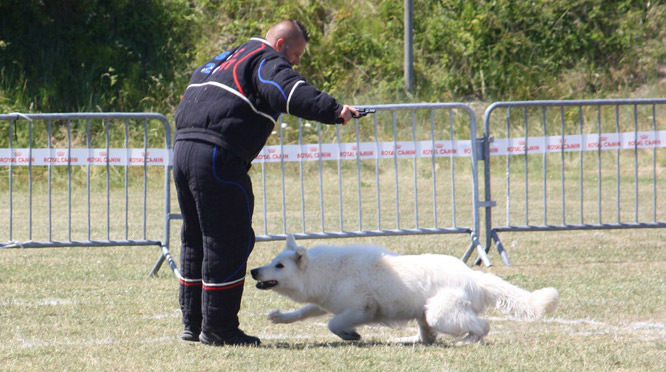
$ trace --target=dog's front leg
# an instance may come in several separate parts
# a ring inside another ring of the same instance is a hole
[[[313,317],[321,316],[327,314],[327,312],[318,306],[311,304],[305,306],[298,310],[290,312],[284,313],[280,312],[279,310],[275,310],[268,314],[268,318],[271,322],[276,323],[291,323]]]
[[[334,316],[329,322],[328,326],[330,330],[344,340],[351,341],[357,341],[362,337],[356,332],[355,327],[359,325],[367,323],[371,320],[367,314],[362,311],[351,309]]]

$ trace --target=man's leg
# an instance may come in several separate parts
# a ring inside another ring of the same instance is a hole
[[[202,298],[202,279],[203,245],[202,233],[195,201],[190,189],[189,180],[189,167],[188,163],[191,159],[194,144],[190,142],[177,142],[175,151],[173,172],[181,214],[183,218],[181,233],[181,274],[179,292],[179,302],[182,314],[182,320],[185,329],[181,338],[187,341],[198,341],[202,323],[202,312],[201,308]]]
[[[201,166],[202,173],[198,175],[204,182],[199,183],[198,197],[199,205],[199,219],[203,233],[204,256],[203,265],[203,303],[202,307],[203,319],[201,341],[217,345],[228,344],[259,344],[259,339],[244,334],[239,329],[238,313],[240,308],[247,267],[247,260],[254,246],[255,239],[251,224],[254,205],[254,199],[251,182],[246,167],[241,160],[221,149],[215,147],[208,161],[210,171],[206,166]]]

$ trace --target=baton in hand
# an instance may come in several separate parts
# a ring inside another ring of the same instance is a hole
[[[352,114],[352,118],[360,118],[365,116],[371,113],[375,113],[376,111],[375,109],[357,108],[356,109],[359,115],[356,115]],[[344,120],[341,118],[337,118],[336,121],[336,123],[343,123]]]

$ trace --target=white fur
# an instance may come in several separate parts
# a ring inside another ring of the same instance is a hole
[[[359,325],[371,323],[393,324],[415,320],[419,327],[419,335],[402,341],[432,343],[439,332],[458,337],[466,336],[464,342],[482,342],[489,330],[489,324],[479,317],[487,306],[493,306],[520,319],[538,319],[556,309],[559,295],[555,288],[545,288],[532,292],[521,289],[492,274],[473,270],[456,257],[432,254],[416,255],[399,255],[375,246],[317,246],[307,250],[297,244],[291,234],[287,239],[287,247],[269,264],[251,271],[258,288],[271,289],[295,301],[309,304],[299,310],[283,313],[276,309],[267,316],[273,323],[289,323],[329,313],[335,314],[328,324],[331,331],[345,340],[359,340],[360,336],[355,329]]]

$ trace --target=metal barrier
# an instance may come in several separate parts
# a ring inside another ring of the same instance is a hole
[[[509,264],[508,256],[498,236],[500,231],[547,231],[636,228],[666,228],[666,198],[660,198],[658,169],[663,169],[666,159],[666,132],[663,128],[666,122],[665,99],[610,99],[605,100],[530,101],[524,102],[497,102],[488,107],[484,116],[483,154],[479,159],[484,162],[485,201],[479,202],[485,210],[486,252],[494,242],[505,264]],[[505,215],[505,223],[500,223],[492,214],[492,207],[498,207]],[[493,121],[493,113],[505,108],[505,116]],[[496,192],[491,198],[491,186]]]
[[[0,248],[18,248],[97,246],[162,246],[165,242],[155,235],[169,210],[170,179],[169,166],[169,152],[171,141],[171,131],[169,123],[163,115],[150,113],[73,113],[69,114],[12,114],[0,115],[0,132],[8,134],[0,137],[0,179],[8,180],[0,185],[0,190],[7,192],[9,198],[0,200],[0,214],[9,218],[0,218]],[[164,178],[150,176],[150,165],[162,165]],[[161,188],[164,194],[155,197],[155,192]]]
[[[660,198],[659,172],[666,163],[665,99],[498,102],[486,108],[483,138],[477,138],[475,115],[469,106],[461,103],[406,104],[370,106],[377,113],[341,128],[284,116],[250,171],[255,187],[254,225],[258,241],[278,240],[293,232],[299,239],[430,234],[470,234],[471,242],[462,259],[466,262],[475,251],[486,265],[490,265],[487,253],[494,242],[505,265],[511,263],[497,232],[508,231],[548,231],[666,227],[666,198]],[[161,253],[150,274],[155,275],[166,260],[176,276],[180,274],[170,252],[171,222],[183,218],[171,210],[171,128],[165,116],[149,113],[82,113],[74,114],[0,114],[0,150],[1,189],[9,198],[0,199],[0,214],[10,218],[0,220],[0,248],[87,246],[160,246]],[[485,247],[479,243],[480,208],[485,210]],[[484,199],[480,199],[477,163],[483,164]],[[504,224],[493,218],[492,208],[499,208],[505,216]],[[151,176],[154,164],[163,168],[163,177]],[[153,233],[163,229],[162,240]],[[503,108],[505,116],[492,115]]]
[[[477,152],[471,139],[476,138],[476,122],[474,112],[467,105],[459,103],[435,103],[362,106],[377,110],[376,114],[353,122],[344,127],[312,123],[292,117],[282,117],[276,132],[254,162],[251,171],[255,192],[254,226],[257,241],[283,240],[289,232],[301,239],[423,234],[470,234],[471,241],[467,256],[475,250],[484,262],[489,265],[485,251],[478,241],[479,221],[478,205]],[[178,268],[170,255],[168,240],[162,246],[162,253],[151,273],[156,273],[165,259],[178,276]],[[181,215],[168,211],[168,220],[182,219]],[[461,166],[465,171],[456,173]]]

